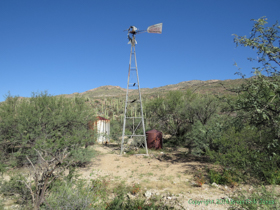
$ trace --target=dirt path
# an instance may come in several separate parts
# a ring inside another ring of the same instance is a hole
[[[127,155],[120,156],[116,149],[100,145],[96,145],[93,147],[99,154],[94,159],[91,166],[80,170],[80,173],[83,178],[89,178],[91,173],[93,178],[99,176],[103,177],[105,176],[112,182],[117,182],[125,180],[127,184],[139,183],[144,192],[150,192],[155,195],[165,196],[166,200],[171,200],[176,198],[185,209],[227,209],[227,204],[209,204],[207,207],[204,202],[196,206],[192,202],[197,201],[214,200],[216,203],[218,199],[227,198],[227,196],[233,189],[224,186],[214,187],[211,185],[205,184],[201,187],[194,186],[195,182],[193,177],[195,171],[205,168],[206,166],[211,167],[211,165],[202,159],[192,158],[187,158],[181,155],[183,153],[177,152],[169,153],[151,152],[149,157],[145,156]]]

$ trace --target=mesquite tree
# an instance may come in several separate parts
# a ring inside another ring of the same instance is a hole
[[[270,27],[266,27],[267,19],[263,17],[255,21],[249,37],[235,35],[234,41],[236,44],[256,50],[258,57],[255,59],[250,58],[251,61],[257,61],[258,66],[254,68],[255,77],[245,80],[243,85],[233,91],[239,94],[236,100],[229,100],[229,111],[234,111],[238,115],[234,118],[233,127],[227,130],[220,139],[216,139],[216,142],[219,146],[220,150],[216,152],[210,151],[209,154],[222,164],[228,167],[237,168],[241,170],[246,174],[257,177],[258,179],[271,184],[275,183],[280,184],[280,173],[279,171],[280,165],[280,75],[279,68],[280,62],[280,37],[279,31],[280,27],[278,21]]]
[[[44,202],[44,198],[51,183],[61,175],[70,166],[83,163],[87,161],[90,155],[89,150],[83,147],[94,141],[94,134],[88,128],[88,122],[95,119],[93,114],[86,104],[84,98],[75,97],[73,100],[62,97],[53,97],[46,93],[34,94],[30,99],[21,99],[17,97],[8,96],[5,102],[0,104],[0,140],[1,162],[2,166],[19,166],[28,165],[31,167],[30,174],[33,179],[34,183],[32,184],[29,179],[21,180],[26,186],[30,190],[34,207],[36,210]]]
[[[159,97],[152,100],[145,105],[145,110],[148,114],[148,118],[150,123],[149,127],[158,129],[165,133],[171,134],[172,138],[168,139],[168,143],[175,145],[184,145],[189,149],[189,153],[192,153],[193,148],[199,145],[209,146],[210,141],[209,138],[204,135],[198,136],[196,130],[202,128],[198,128],[197,123],[200,123],[202,127],[206,126],[216,113],[218,109],[218,103],[217,99],[213,96],[209,95],[202,95],[200,96],[189,91],[185,92],[175,91],[167,93],[166,97]]]

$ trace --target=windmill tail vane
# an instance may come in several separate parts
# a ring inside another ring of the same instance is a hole
[[[158,23],[160,24],[156,24],[148,27],[147,32],[150,33],[156,33],[161,34],[162,32],[162,23]]]

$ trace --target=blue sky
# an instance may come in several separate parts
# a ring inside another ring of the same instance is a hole
[[[233,65],[235,61],[241,69],[247,76],[251,76],[252,67],[257,65],[248,61],[246,57],[256,57],[255,51],[241,47],[235,48],[232,34],[249,35],[253,25],[251,20],[266,16],[270,25],[280,19],[280,0],[150,0],[52,0],[0,0],[0,101],[5,101],[4,95],[10,91],[11,95],[30,97],[32,92],[48,91],[50,95],[67,94],[82,92],[101,86],[108,85],[120,86],[126,89],[130,48],[127,38],[127,33],[122,31],[132,25],[144,30],[149,26],[158,23],[163,23],[163,34],[150,34],[146,33],[137,35],[136,52],[141,88],[151,88],[192,80],[231,79],[240,78],[234,74],[238,69]]]

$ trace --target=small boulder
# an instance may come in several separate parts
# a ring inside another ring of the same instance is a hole
[[[219,188],[219,185],[214,182],[213,181],[212,186],[215,187]]]
[[[152,192],[150,191],[146,191],[145,194],[144,194],[147,199],[148,199],[152,196]]]
[[[131,139],[128,139],[127,143],[128,145],[132,145],[134,140],[132,139],[134,138],[129,138]]]

